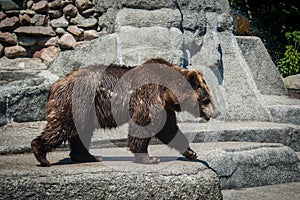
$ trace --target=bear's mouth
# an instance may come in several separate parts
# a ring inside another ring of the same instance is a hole
[[[211,116],[202,111],[200,113],[200,117],[206,120],[207,121],[209,121],[211,117]]]
[[[209,107],[203,110],[200,110],[200,117],[201,117],[207,121],[209,121],[212,117],[213,119],[218,117],[219,115],[219,113],[216,108],[213,104],[210,104]]]

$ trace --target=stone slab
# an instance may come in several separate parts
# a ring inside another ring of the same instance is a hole
[[[300,99],[296,99],[290,98],[286,96],[265,95],[263,97],[265,100],[272,115],[273,120],[274,122],[285,123],[290,123],[300,125]]]
[[[179,11],[179,10],[170,9],[164,8],[156,10],[129,9],[125,8],[124,8],[117,13],[116,18],[116,24],[117,28],[121,27],[122,26],[132,26],[138,28],[144,27],[159,26],[167,28],[176,27],[176,28],[180,28],[181,22],[181,15]]]
[[[171,156],[165,156],[161,157],[162,161],[159,165],[145,165],[133,163],[127,152],[118,155],[114,150],[108,149],[103,149],[104,161],[99,163],[71,164],[66,158],[68,152],[54,152],[50,154],[50,161],[58,163],[48,168],[44,168],[38,167],[32,155],[28,154],[9,156],[0,156],[0,176],[1,180],[0,187],[0,196],[7,199],[16,198],[31,198],[80,199],[152,199],[222,199],[219,183],[219,179],[215,173],[200,162],[189,162],[178,160]],[[95,153],[101,153],[96,151]]]
[[[50,27],[36,26],[22,26],[14,30],[15,33],[20,34],[30,34],[35,35],[52,36],[56,36],[56,34],[54,30],[49,26]]]
[[[240,189],[224,190],[222,191],[223,197],[224,200],[249,200],[253,199],[274,200],[296,200],[300,199],[300,182],[291,182],[293,183],[279,184],[268,186],[260,187],[246,188]]]
[[[57,198],[63,197],[69,199],[77,195],[79,199],[88,197],[99,198],[109,195],[112,199],[120,198],[139,197],[156,199],[169,197],[181,199],[187,198],[194,199],[220,199],[219,192],[220,187],[223,189],[252,187],[299,181],[300,176],[299,159],[296,153],[289,148],[280,144],[242,143],[194,143],[190,145],[199,154],[199,159],[191,162],[186,160],[175,151],[164,145],[153,145],[149,147],[150,155],[160,157],[161,163],[157,165],[145,165],[133,163],[133,155],[125,148],[91,149],[91,154],[103,156],[103,162],[97,163],[75,164],[71,162],[66,151],[55,151],[49,154],[49,160],[53,165],[49,168],[41,168],[31,154],[4,155],[0,156],[1,195],[10,198],[15,198],[23,196],[45,198],[51,196]]]
[[[272,143],[281,143],[292,148],[296,151],[300,151],[300,127],[292,124],[282,124],[266,122],[225,122],[214,121],[207,123],[179,123],[180,128],[183,132],[188,137],[189,141],[194,143],[211,142],[215,143],[220,142],[230,142],[228,141],[245,142]],[[0,127],[0,154],[14,154],[31,151],[30,146],[31,140],[40,134],[46,123],[44,120],[40,122],[20,123],[12,123],[6,126]],[[125,147],[126,145],[126,140],[128,132],[128,126],[126,124],[116,129],[108,130],[96,130],[92,139],[92,148]],[[159,144],[159,141],[153,139],[152,144]]]
[[[242,36],[236,36],[236,39],[244,57],[250,69],[254,79],[256,85],[261,94],[266,95],[287,95],[287,90],[281,77],[278,70],[272,60],[260,38],[256,37]]]

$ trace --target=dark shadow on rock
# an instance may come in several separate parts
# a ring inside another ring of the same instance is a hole
[[[160,156],[156,157],[159,158],[161,163],[166,162],[171,162],[177,160],[193,162],[200,162],[209,168],[207,163],[204,161],[191,161],[185,158],[181,157],[179,158],[175,156]],[[113,157],[102,157],[102,161],[99,162],[112,161],[121,161],[119,162],[125,161],[129,161],[133,162],[134,160],[133,156],[117,156]],[[64,158],[55,163],[51,163],[52,166],[63,165],[79,164],[78,163],[73,161],[69,158]],[[42,165],[36,165],[40,167]]]
[[[65,158],[63,159],[62,159],[55,163],[51,163],[52,166],[59,165],[66,165],[77,164],[77,163],[73,161],[69,158]]]

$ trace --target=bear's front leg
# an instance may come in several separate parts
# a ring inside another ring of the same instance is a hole
[[[160,160],[158,158],[154,157],[150,157],[148,153],[148,146],[151,139],[152,138],[143,138],[135,137],[128,135],[128,137],[127,146],[128,146],[130,151],[134,154],[134,162],[138,163],[147,164],[158,164]]]

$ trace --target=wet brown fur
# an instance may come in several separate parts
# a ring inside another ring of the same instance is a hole
[[[151,136],[144,138],[138,137],[140,131],[139,126],[143,127],[151,123],[149,111],[149,107],[155,105],[157,110],[153,117],[159,119],[162,110],[166,111],[166,122],[162,128],[155,136],[164,143],[177,150],[186,157],[190,159],[196,159],[196,153],[190,149],[189,144],[187,139],[179,129],[176,123],[176,112],[182,111],[179,102],[180,97],[174,95],[174,92],[164,86],[154,83],[162,79],[166,79],[175,85],[179,83],[170,76],[166,77],[160,76],[155,77],[153,83],[143,85],[132,93],[129,102],[129,112],[131,120],[126,115],[122,116],[128,106],[117,108],[121,121],[116,122],[112,113],[112,97],[114,89],[117,83],[124,74],[130,71],[134,72],[140,77],[147,79],[148,75],[138,70],[146,65],[152,65],[154,66],[146,70],[150,73],[158,67],[161,69],[171,69],[178,72],[188,80],[194,90],[192,95],[184,98],[194,99],[200,107],[200,111],[195,112],[195,108],[192,107],[187,111],[196,116],[200,114],[203,118],[210,119],[204,111],[210,104],[212,98],[210,92],[201,72],[194,70],[187,70],[179,67],[163,59],[158,58],[149,60],[137,67],[131,67],[116,65],[112,64],[108,66],[100,65],[94,65],[76,70],[57,80],[50,89],[46,107],[46,117],[47,123],[41,135],[34,139],[31,144],[33,153],[42,166],[50,166],[50,162],[46,158],[46,154],[64,142],[69,141],[71,149],[70,155],[71,159],[77,162],[90,162],[102,160],[91,155],[85,147],[89,146],[94,129],[99,128],[106,128],[111,129],[129,121],[129,133],[135,134],[128,134],[128,146],[130,151],[134,153],[136,161],[148,164],[159,163],[158,159],[149,157],[147,148],[151,139]],[[180,143],[173,144],[171,141],[176,137]],[[120,101],[125,101],[122,96],[127,96],[122,94],[115,94],[120,97]],[[185,91],[177,91],[184,96]],[[79,137],[82,133],[85,137]]]

